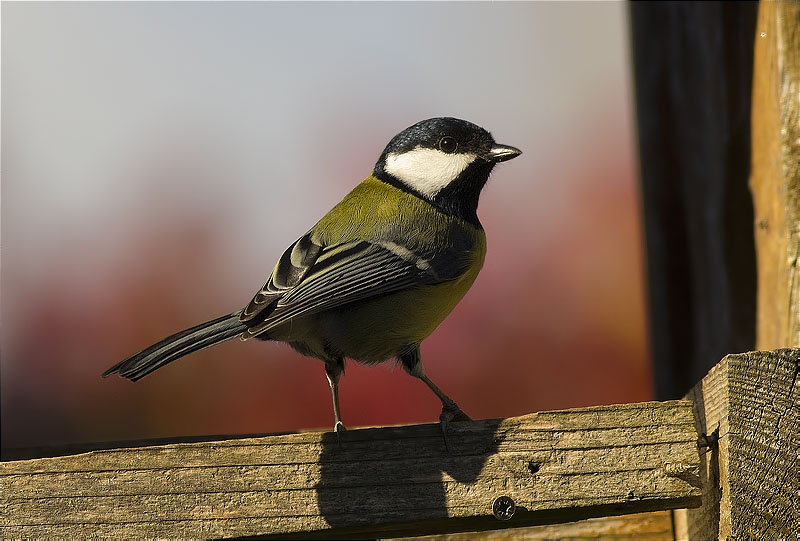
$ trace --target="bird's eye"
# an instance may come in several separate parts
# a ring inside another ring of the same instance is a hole
[[[439,149],[446,153],[452,153],[456,150],[458,145],[456,141],[453,137],[449,136],[445,136],[440,139],[439,144]]]

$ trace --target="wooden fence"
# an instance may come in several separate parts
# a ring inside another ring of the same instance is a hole
[[[451,424],[449,454],[436,424],[346,431],[338,442],[332,433],[313,432],[226,440],[101,449],[79,454],[5,462],[0,465],[2,538],[170,537],[193,538],[277,535],[286,538],[386,538],[516,528],[635,513],[676,509],[674,530],[664,514],[588,521],[582,524],[528,528],[514,532],[514,538],[562,537],[624,531],[667,538],[789,538],[797,533],[798,432],[800,348],[728,356],[682,401],[652,402],[535,413],[521,417]],[[498,536],[472,533],[469,538]]]

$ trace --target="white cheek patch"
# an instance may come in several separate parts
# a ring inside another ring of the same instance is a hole
[[[417,148],[400,154],[392,153],[387,156],[384,170],[398,179],[411,188],[428,197],[433,198],[444,188],[457,178],[477,157],[473,154],[448,154],[437,149]]]

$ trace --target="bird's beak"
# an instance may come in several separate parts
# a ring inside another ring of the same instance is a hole
[[[496,163],[510,160],[520,155],[522,152],[518,149],[512,146],[496,144],[494,144],[487,155],[488,160]]]

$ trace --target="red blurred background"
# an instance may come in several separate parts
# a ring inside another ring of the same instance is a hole
[[[251,433],[330,427],[334,419],[322,363],[299,355],[283,344],[234,341],[181,359],[137,383],[98,376],[107,367],[175,331],[242,307],[262,284],[280,253],[368,173],[391,135],[429,116],[456,115],[485,126],[501,142],[521,147],[523,156],[496,169],[478,209],[490,244],[485,267],[469,294],[421,348],[427,373],[474,418],[502,417],[546,409],[646,400],[653,396],[646,340],[641,225],[635,170],[625,4],[530,3],[526,4],[4,4],[2,24],[2,447],[187,435]],[[341,387],[342,415],[348,427],[436,421],[441,405],[424,385],[389,364],[370,369],[349,362]]]

